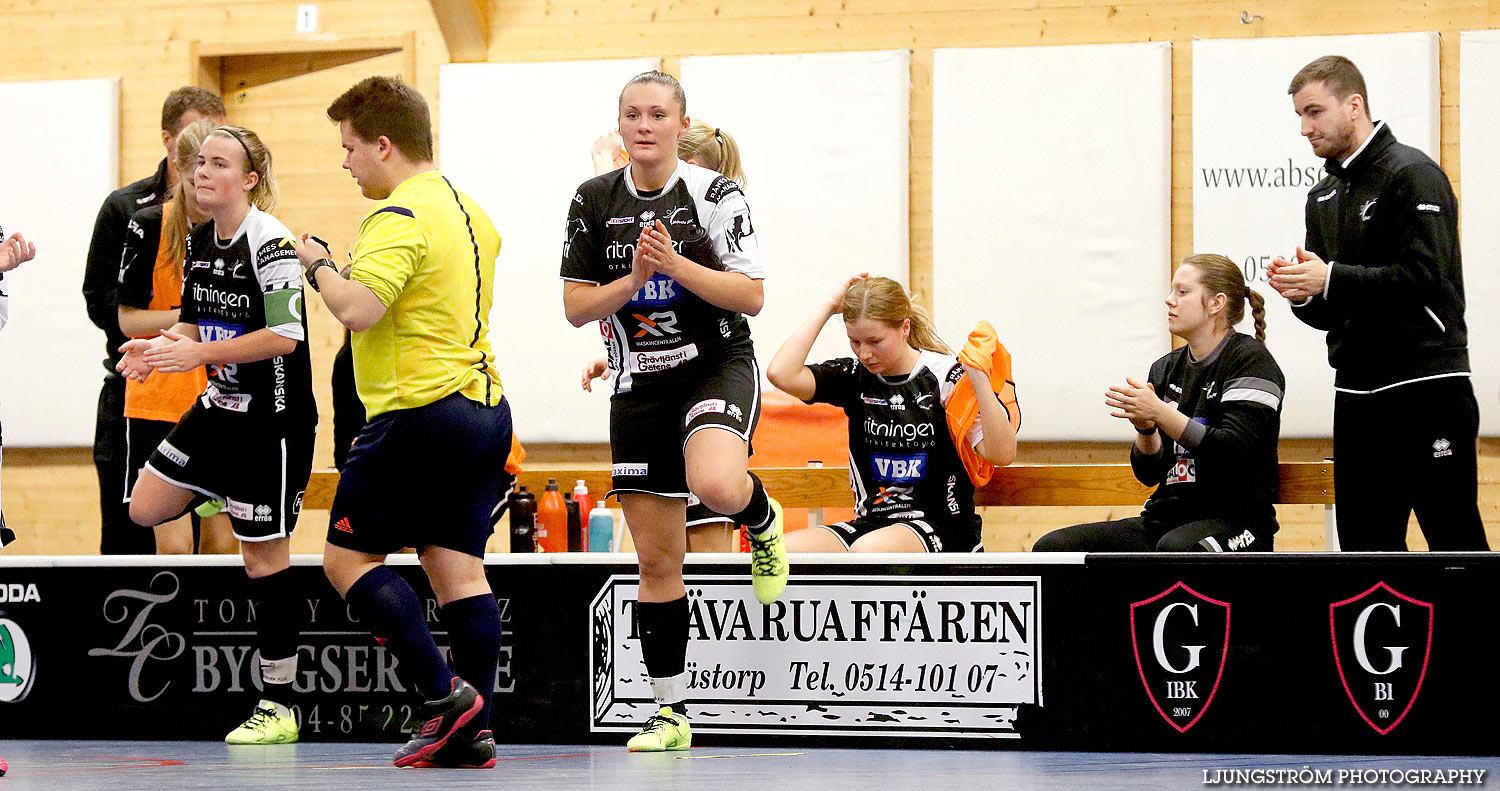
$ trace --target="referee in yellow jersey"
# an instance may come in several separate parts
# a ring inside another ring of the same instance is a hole
[[[425,700],[421,729],[395,755],[396,766],[493,767],[496,758],[488,721],[501,637],[501,615],[484,573],[483,556],[499,491],[497,486],[511,443],[512,425],[488,338],[495,260],[501,241],[487,214],[435,167],[429,108],[419,93],[396,78],[370,77],[350,88],[328,108],[328,118],[339,125],[344,162],[365,197],[377,202],[361,225],[351,269],[341,277],[323,243],[304,234],[296,247],[310,284],[352,336],[356,388],[367,412],[366,423],[350,451],[331,510],[324,566],[328,579],[359,617],[398,659],[405,678]],[[453,668],[438,649],[425,622],[422,604],[410,586],[383,562],[386,555],[414,546],[441,606],[441,619],[450,631]]]

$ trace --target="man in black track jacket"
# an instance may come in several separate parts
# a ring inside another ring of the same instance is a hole
[[[1328,175],[1309,192],[1306,207],[1306,243],[1292,261],[1274,260],[1269,284],[1290,301],[1295,315],[1306,324],[1327,332],[1330,364],[1335,368],[1334,441],[1339,543],[1343,550],[1374,551],[1406,550],[1407,520],[1414,509],[1431,550],[1488,550],[1477,502],[1477,406],[1470,378],[1456,200],[1448,179],[1437,163],[1416,148],[1399,143],[1384,122],[1371,121],[1363,76],[1349,59],[1328,55],[1305,66],[1287,89],[1315,154],[1325,159]]]

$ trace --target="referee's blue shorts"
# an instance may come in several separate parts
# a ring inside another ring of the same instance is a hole
[[[512,424],[508,402],[502,398],[496,406],[485,406],[456,392],[426,406],[381,414],[366,423],[351,448],[332,504],[327,541],[333,545],[373,555],[386,555],[407,547],[437,546],[481,557],[492,531],[491,516],[500,495],[499,481],[511,446]]]

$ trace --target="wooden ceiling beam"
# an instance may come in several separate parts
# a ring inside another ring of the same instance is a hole
[[[450,53],[452,62],[482,62],[487,59],[489,35],[487,0],[430,0],[436,18]]]

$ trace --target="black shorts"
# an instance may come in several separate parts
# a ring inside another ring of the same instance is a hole
[[[760,372],[752,353],[742,352],[721,361],[704,361],[703,373],[686,384],[619,393],[612,397],[610,422],[613,493],[646,493],[688,499],[684,452],[689,437],[703,428],[720,428],[730,431],[750,443],[760,412]]]
[[[152,453],[145,466],[166,482],[227,503],[224,512],[230,516],[234,535],[242,541],[257,542],[290,536],[295,526],[312,466],[315,428],[283,426],[262,418],[204,405],[201,400],[190,409]]]
[[[982,552],[982,518],[977,514],[971,514],[968,518],[948,519],[940,521],[923,519],[883,520],[871,520],[862,518],[821,526],[834,534],[849,549],[860,538],[882,528],[898,524],[910,530],[923,542],[927,552]]]
[[[131,493],[142,469],[158,446],[176,426],[174,422],[126,417],[125,422],[125,433],[127,462],[123,484],[123,502],[130,503]]]
[[[686,508],[686,520],[685,525],[689,527],[720,523],[733,523],[732,517],[717,513],[703,504],[695,496],[689,496]]]
[[[496,406],[484,406],[456,392],[426,406],[384,413],[368,421],[351,448],[331,507],[328,543],[370,555],[386,555],[406,547],[438,546],[482,558],[493,528],[491,518],[499,500],[513,433],[509,405],[504,398]]]

